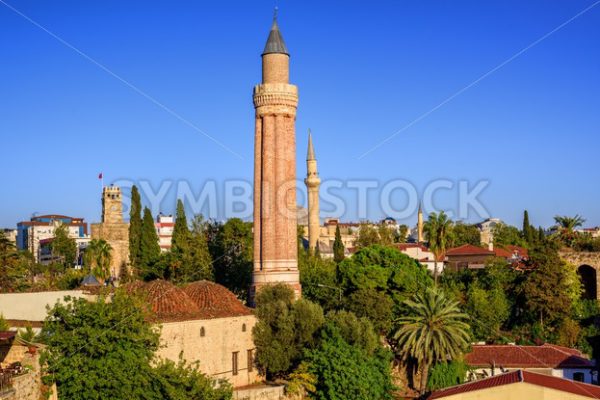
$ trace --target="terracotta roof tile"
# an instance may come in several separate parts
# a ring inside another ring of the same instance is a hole
[[[494,252],[487,249],[469,244],[464,245],[447,250],[445,254],[446,256],[463,255],[494,255]]]
[[[184,287],[180,288],[165,280],[156,280],[146,283],[139,281],[132,282],[124,286],[127,293],[141,295],[147,303],[152,314],[151,321],[170,322],[188,320],[222,318],[248,315],[252,315],[252,310],[241,303],[234,294],[224,287],[213,282],[207,281],[200,281],[191,283]]]
[[[245,306],[241,302],[233,293],[223,286],[209,281],[204,280],[191,283],[183,288],[183,290],[199,308],[202,318],[220,318],[247,315],[252,315],[252,310]]]
[[[474,367],[487,367],[494,365],[498,367],[513,368],[589,368],[594,365],[592,361],[586,358],[577,350],[549,344],[545,344],[541,346],[497,345],[474,345],[471,352],[465,355],[465,361],[470,365]]]
[[[200,310],[194,302],[179,288],[167,281],[158,279],[147,283],[135,282],[129,284],[126,290],[131,293],[137,293],[141,295],[147,303],[150,310],[153,316],[152,321],[169,322],[196,319],[200,319]]]
[[[432,400],[474,391],[523,382],[538,386],[549,388],[590,398],[600,398],[600,387],[557,377],[521,370],[517,370],[511,372],[476,381],[435,391],[427,398]]]

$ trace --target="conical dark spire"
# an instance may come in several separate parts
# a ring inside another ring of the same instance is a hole
[[[289,55],[288,51],[277,23],[277,8],[275,8],[272,26],[262,55],[277,53]]]
[[[309,128],[308,135],[308,143],[307,160],[316,160],[315,154],[313,146],[312,137],[310,129]]]

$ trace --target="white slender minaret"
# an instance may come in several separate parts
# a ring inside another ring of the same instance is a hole
[[[319,206],[319,194],[320,180],[317,169],[317,162],[314,151],[311,133],[309,129],[308,140],[308,146],[306,164],[307,162],[307,175],[304,181],[307,187],[308,201],[308,225],[309,247],[309,251],[314,254],[318,244],[320,229]]]
[[[417,233],[418,238],[417,239],[418,243],[422,243],[424,242],[423,229],[424,222],[423,221],[423,215],[421,203],[420,202],[418,212]]]

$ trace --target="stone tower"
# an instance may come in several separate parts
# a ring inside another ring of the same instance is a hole
[[[417,241],[418,243],[422,243],[424,242],[423,229],[424,222],[423,221],[423,217],[422,206],[420,202],[418,211],[417,232],[417,237],[418,235]]]
[[[253,99],[255,110],[254,204],[254,252],[253,281],[250,290],[250,303],[253,304],[255,292],[265,285],[282,282],[291,286],[299,298],[301,291],[297,262],[296,165],[295,121],[298,99],[298,91],[296,86],[289,84],[289,54],[278,27],[275,15],[265,48],[262,54],[262,83],[254,87]]]
[[[110,185],[112,186],[103,187],[102,200],[102,222],[108,224],[123,223],[122,208],[122,195],[120,187]]]
[[[122,195],[121,188],[116,186],[111,186],[103,187],[102,198],[102,223],[91,224],[91,235],[92,239],[102,239],[108,242],[112,248],[111,257],[112,255],[110,271],[113,277],[118,277],[127,272],[127,266],[129,258],[129,224],[123,221],[122,206]]]
[[[307,187],[308,201],[308,225],[309,247],[309,251],[314,253],[316,249],[319,237],[320,230],[319,207],[319,192],[320,180],[317,169],[317,162],[314,151],[311,133],[309,129],[308,144],[307,157],[306,161],[307,165],[307,175],[304,181]]]

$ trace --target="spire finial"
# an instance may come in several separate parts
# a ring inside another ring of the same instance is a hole
[[[273,20],[269,36],[262,55],[276,53],[284,54],[289,55],[282,36],[278,26],[277,20],[278,12],[278,8],[277,5],[274,9]]]
[[[316,160],[314,149],[313,147],[312,136],[310,128],[308,130],[308,143],[307,160]]]

